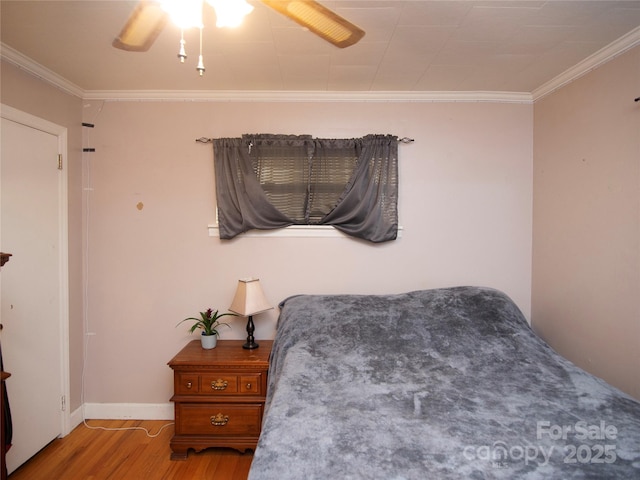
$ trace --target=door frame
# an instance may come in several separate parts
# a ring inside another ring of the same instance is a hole
[[[63,165],[58,182],[58,195],[59,215],[58,238],[60,246],[59,253],[59,304],[60,332],[59,345],[61,353],[61,392],[63,396],[60,423],[61,436],[66,436],[71,430],[70,397],[69,331],[69,281],[68,246],[68,175],[67,168]],[[9,106],[0,103],[0,117],[49,134],[56,136],[58,140],[58,154],[62,156],[63,161],[66,162],[68,157],[67,144],[67,128]]]

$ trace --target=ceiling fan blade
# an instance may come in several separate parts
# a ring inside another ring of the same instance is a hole
[[[117,48],[128,51],[143,52],[148,50],[152,45],[166,24],[168,17],[167,13],[163,10],[157,2],[144,1],[140,1],[128,19],[119,35],[113,40],[112,45]]]
[[[260,0],[265,4],[288,17],[339,48],[345,48],[358,42],[365,34],[363,30],[314,0]]]

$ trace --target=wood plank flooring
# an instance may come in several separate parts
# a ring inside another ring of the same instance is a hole
[[[197,453],[190,451],[187,461],[171,461],[169,443],[174,431],[173,425],[159,431],[168,421],[108,420],[88,420],[89,425],[107,428],[142,427],[157,437],[150,438],[142,430],[111,431],[89,429],[83,423],[64,438],[56,439],[30,460],[9,476],[9,480],[176,480],[186,479],[246,480],[253,456],[253,452],[241,453],[234,450],[213,448]]]

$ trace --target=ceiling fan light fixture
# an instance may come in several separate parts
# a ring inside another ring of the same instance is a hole
[[[218,27],[229,27],[238,26],[246,15],[255,8],[244,0],[140,0],[119,35],[111,43],[116,48],[128,51],[144,52],[148,50],[157,38],[170,17],[182,31],[178,57],[183,64],[186,58],[183,30],[194,27],[200,28],[200,56],[197,69],[202,77],[205,70],[202,59],[202,47],[203,9],[205,1],[215,9]],[[289,18],[325,40],[340,48],[345,48],[358,42],[365,35],[365,31],[314,0],[259,0],[263,3]]]
[[[170,18],[179,28],[184,29],[195,27],[202,27],[203,23],[203,14],[202,10],[203,4],[203,0],[161,0],[161,8],[168,14]]]
[[[208,4],[214,8],[216,15],[216,26],[220,28],[226,27],[235,28],[241,24],[245,16],[253,11],[254,7],[246,2],[245,0],[206,0]]]

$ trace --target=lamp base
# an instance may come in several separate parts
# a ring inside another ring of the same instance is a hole
[[[250,342],[248,341],[247,343],[243,344],[243,349],[257,349],[259,346],[259,344],[255,342],[256,341]]]
[[[255,349],[260,346],[254,340],[254,335],[253,337],[254,329],[254,325],[253,320],[251,314],[248,318],[247,326],[246,329],[248,334],[247,341],[243,346],[244,349]]]

